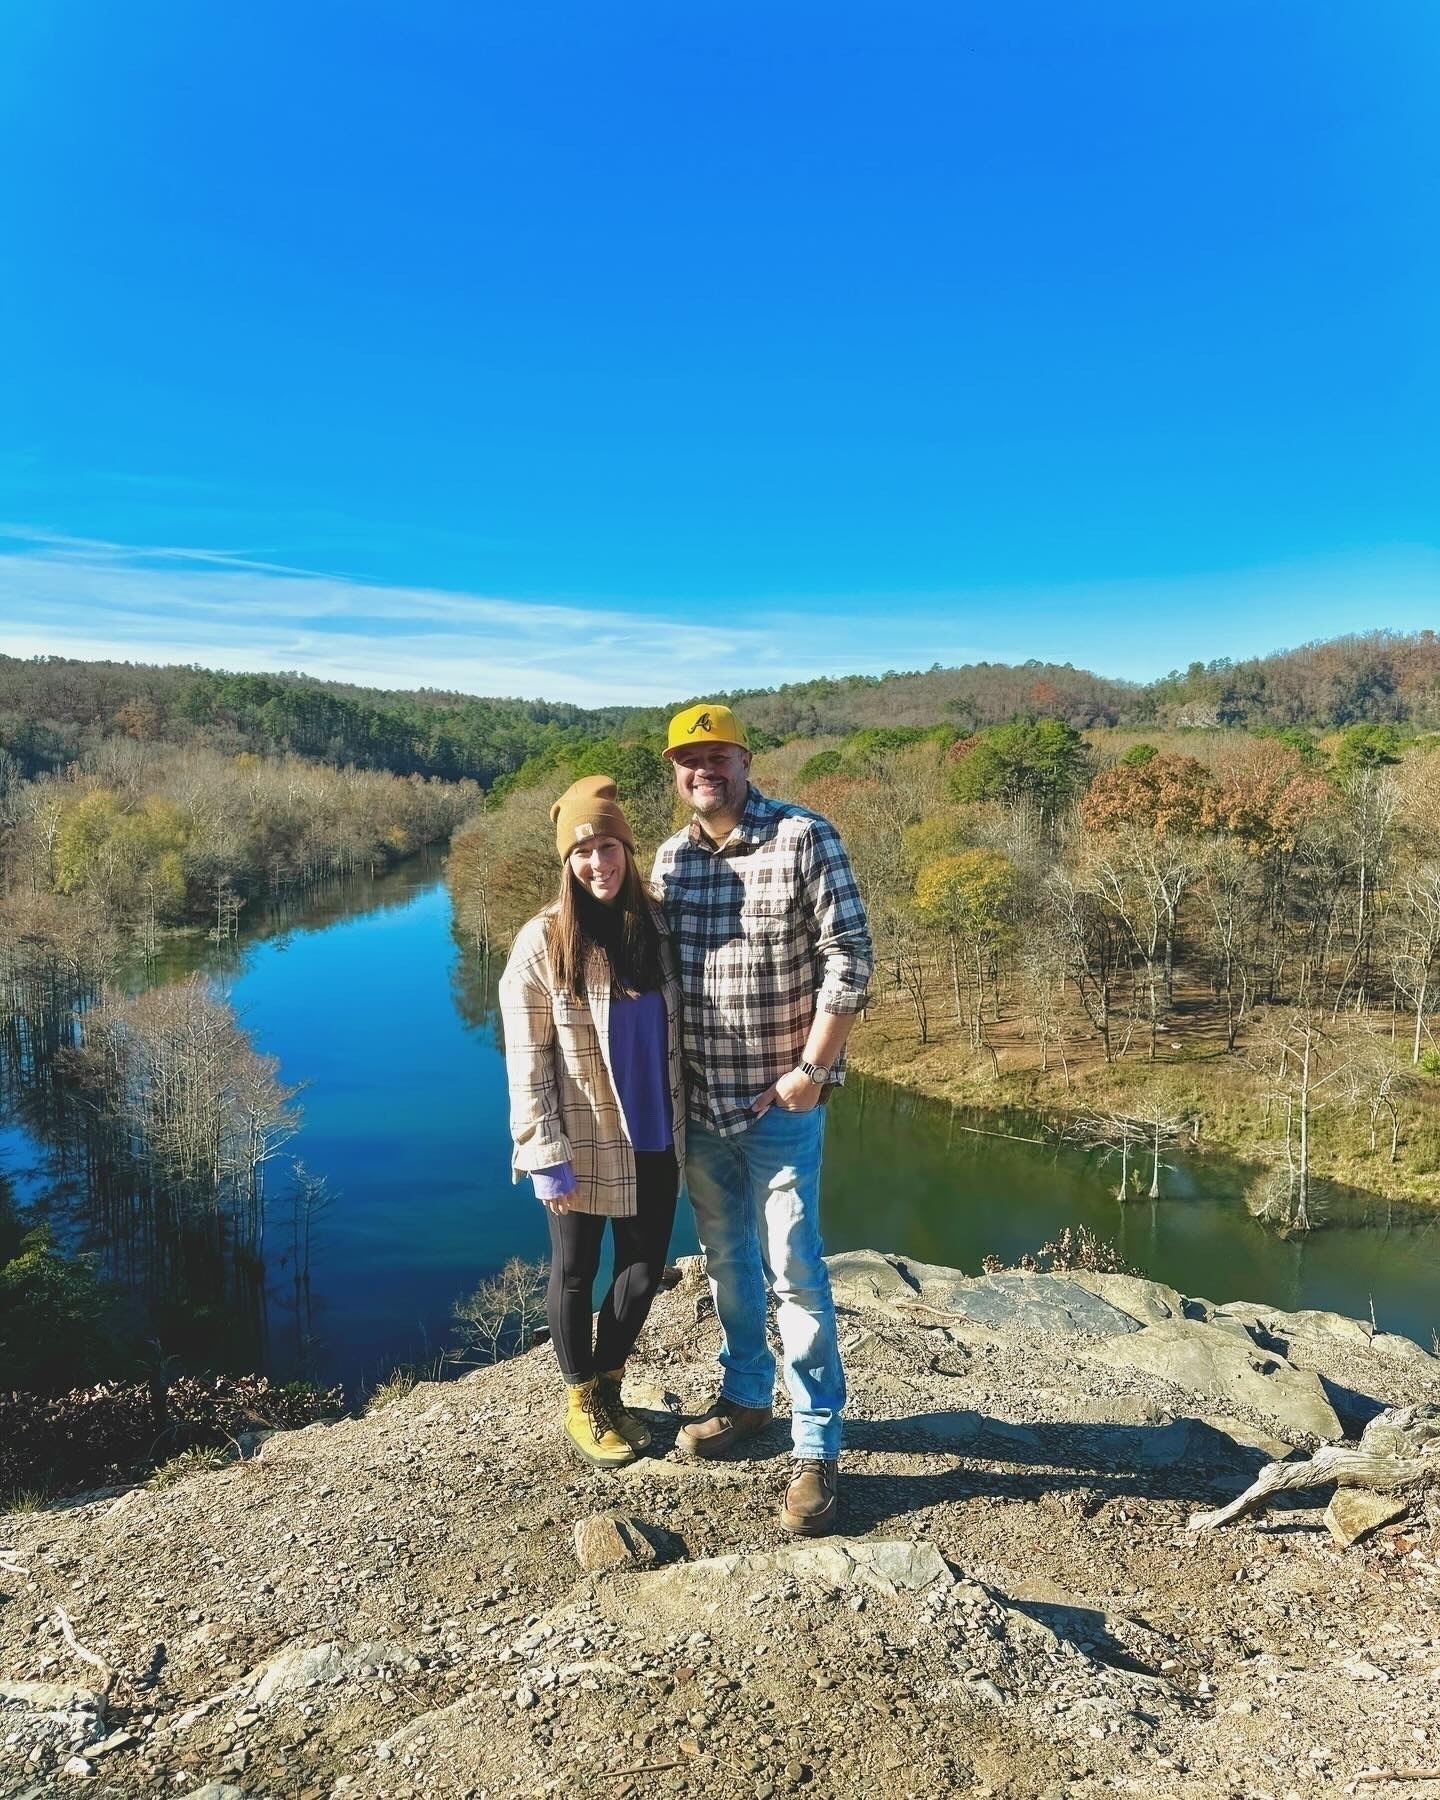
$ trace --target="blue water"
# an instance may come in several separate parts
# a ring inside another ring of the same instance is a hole
[[[362,889],[402,902],[245,947],[241,966],[225,979],[230,997],[259,1051],[277,1056],[286,1082],[302,1082],[303,1131],[285,1149],[327,1182],[335,1201],[317,1222],[312,1267],[312,1319],[321,1372],[352,1384],[384,1374],[399,1361],[427,1361],[444,1348],[451,1303],[513,1255],[542,1259],[549,1249],[543,1214],[527,1185],[512,1184],[503,1058],[493,1022],[470,1022],[461,986],[465,963],[451,934],[449,893],[433,873],[402,870]],[[300,1360],[299,1348],[271,1307],[272,1359],[282,1371]],[[282,1218],[271,1239],[284,1252],[289,1224]]]
[[[301,1085],[302,1129],[284,1149],[327,1183],[334,1202],[316,1218],[308,1315],[296,1306],[284,1172],[273,1175],[266,1252],[268,1308],[261,1357],[276,1376],[300,1372],[360,1388],[402,1362],[427,1363],[445,1349],[452,1301],[512,1256],[545,1257],[545,1219],[527,1184],[511,1184],[504,1071],[482,973],[453,939],[448,896],[435,866],[414,862],[374,881],[358,880],[310,905],[298,919],[256,918],[238,952],[193,939],[169,952],[160,979],[206,967],[227,989],[258,1049],[279,1058],[282,1079]],[[976,1271],[988,1252],[1010,1261],[1079,1223],[1116,1242],[1131,1264],[1194,1295],[1338,1309],[1410,1334],[1428,1346],[1440,1319],[1440,1212],[1353,1200],[1308,1238],[1283,1240],[1254,1222],[1239,1199],[1247,1171],[1222,1161],[1177,1159],[1161,1202],[1115,1203],[1113,1174],[1082,1154],[994,1136],[999,1120],[924,1101],[881,1083],[853,1079],[827,1115],[825,1234],[830,1250],[871,1246]],[[17,1126],[0,1121],[0,1170],[23,1200],[43,1199],[49,1178],[45,1152]],[[693,1221],[682,1204],[673,1250],[694,1249]],[[236,1356],[254,1362],[250,1340]]]

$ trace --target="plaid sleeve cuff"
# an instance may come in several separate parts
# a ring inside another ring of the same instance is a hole
[[[828,982],[820,990],[817,1001],[819,1010],[836,1015],[849,1015],[858,1013],[865,1009],[871,1001],[868,991]]]

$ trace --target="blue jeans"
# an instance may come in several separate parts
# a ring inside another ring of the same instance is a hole
[[[720,1352],[722,1397],[747,1407],[768,1407],[773,1403],[776,1362],[767,1339],[766,1289],[773,1291],[792,1413],[794,1456],[835,1458],[841,1444],[841,1414],[846,1396],[831,1289],[819,1229],[819,1180],[824,1131],[824,1109],[795,1113],[773,1106],[741,1134],[724,1138],[693,1118],[688,1125],[686,1177],[723,1338]]]

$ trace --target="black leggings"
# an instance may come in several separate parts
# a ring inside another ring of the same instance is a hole
[[[673,1149],[659,1152],[636,1152],[637,1212],[633,1217],[613,1217],[614,1277],[600,1309],[592,1346],[591,1329],[593,1284],[598,1270],[607,1216],[571,1211],[559,1214],[547,1211],[551,1248],[547,1303],[548,1321],[560,1368],[568,1384],[588,1381],[595,1373],[616,1370],[625,1362],[648,1315],[664,1267],[678,1196],[678,1169]]]

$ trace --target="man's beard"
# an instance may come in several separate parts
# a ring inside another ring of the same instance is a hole
[[[702,795],[698,789],[692,791],[692,809],[703,818],[731,810],[735,805],[739,783],[723,777],[717,789],[713,789]]]

